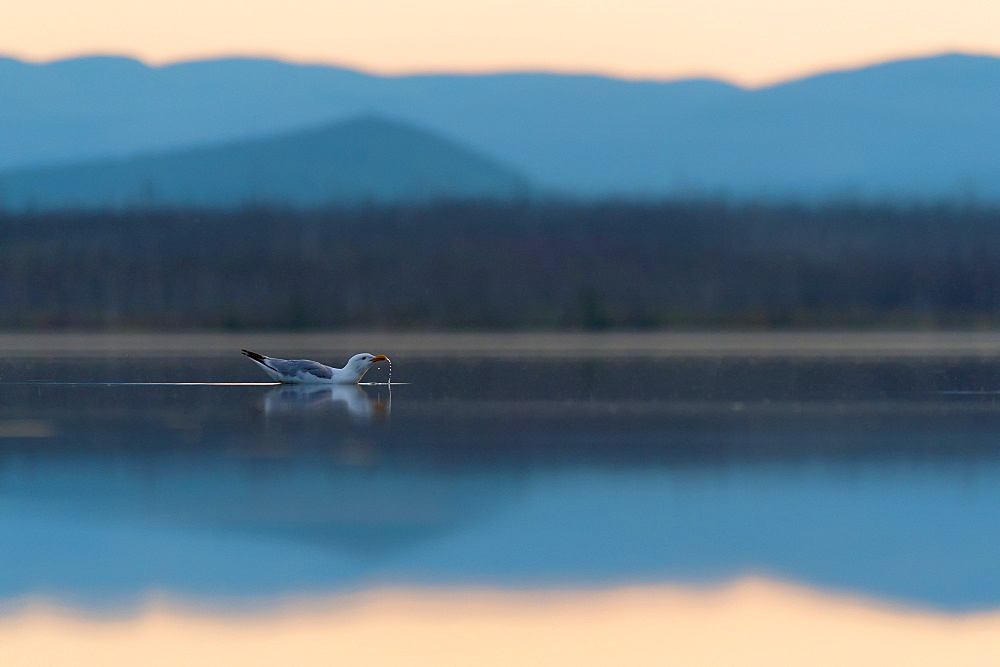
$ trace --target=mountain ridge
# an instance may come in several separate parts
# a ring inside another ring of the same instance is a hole
[[[7,93],[0,105],[0,170],[130,155],[274,135],[366,114],[398,119],[443,135],[516,170],[543,189],[582,197],[696,194],[779,197],[852,196],[931,197],[976,196],[1000,201],[1000,171],[992,156],[1000,152],[1000,127],[994,110],[1000,106],[1000,57],[951,53],[821,73],[761,88],[743,88],[712,79],[659,81],[548,73],[446,74],[383,76],[323,65],[299,65],[267,59],[233,58],[150,66],[128,58],[94,57],[37,65],[12,60],[0,61],[0,84]]]
[[[238,141],[225,141],[210,145],[64,166],[32,168],[0,173],[0,203],[13,210],[76,207],[117,208],[125,206],[228,206],[262,202],[299,206],[320,206],[333,203],[420,201],[438,198],[483,198],[506,199],[525,195],[529,183],[519,174],[450,140],[402,122],[370,115],[275,136]]]

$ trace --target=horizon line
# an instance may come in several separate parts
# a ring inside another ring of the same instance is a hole
[[[676,83],[690,81],[711,81],[746,90],[760,90],[826,75],[858,71],[896,63],[954,57],[1000,59],[1000,52],[968,49],[946,49],[898,55],[885,58],[864,58],[825,67],[811,69],[798,74],[755,82],[742,81],[739,77],[693,71],[689,73],[669,76],[632,75],[624,72],[586,68],[549,67],[542,65],[531,67],[503,66],[469,69],[460,68],[394,69],[366,67],[360,64],[310,59],[298,59],[288,55],[246,52],[238,52],[183,56],[175,59],[154,59],[124,52],[96,51],[62,55],[44,59],[26,57],[0,52],[0,58],[31,65],[46,66],[92,59],[113,59],[131,61],[150,69],[162,69],[200,63],[227,61],[247,61],[274,62],[293,66],[337,69],[377,78],[410,78],[442,76],[467,77],[480,77],[522,75],[541,75],[600,78],[635,83]]]

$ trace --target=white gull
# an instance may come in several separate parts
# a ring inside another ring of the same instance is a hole
[[[387,356],[364,353],[357,354],[350,358],[343,368],[334,368],[309,360],[288,360],[264,356],[244,349],[242,353],[262,367],[267,374],[278,382],[293,384],[357,384],[365,373],[375,364],[381,361],[388,361]]]

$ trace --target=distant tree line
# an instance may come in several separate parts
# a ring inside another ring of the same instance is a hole
[[[570,203],[560,202],[442,202],[416,206],[363,206],[310,210],[252,207],[229,210],[146,210],[95,212],[0,213],[0,328],[147,329],[615,329],[690,326],[736,327],[993,326],[1000,323],[1000,207],[970,205],[831,203],[810,205],[704,201]]]

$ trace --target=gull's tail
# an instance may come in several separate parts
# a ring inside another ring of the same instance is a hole
[[[240,351],[246,356],[255,361],[262,363],[267,357],[251,351],[246,350],[245,348]]]

